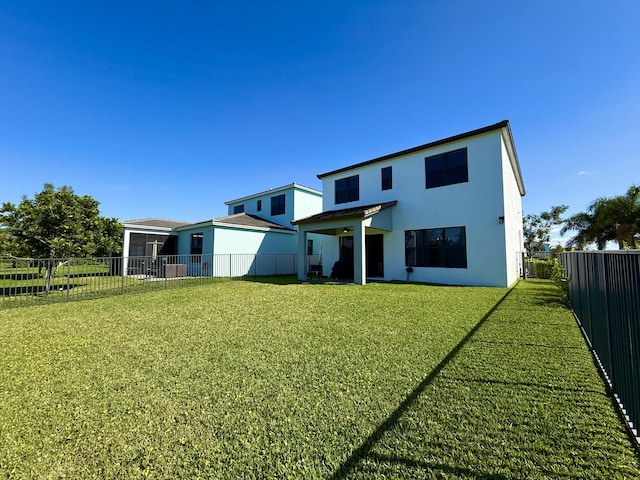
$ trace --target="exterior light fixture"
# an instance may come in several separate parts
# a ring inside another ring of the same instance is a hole
[[[348,233],[349,232],[349,228],[348,227],[344,227],[343,231],[344,233]]]
[[[498,218],[499,224],[504,224],[504,216],[499,216]]]

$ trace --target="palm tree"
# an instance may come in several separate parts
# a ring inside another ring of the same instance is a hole
[[[624,196],[602,197],[594,201],[588,208],[587,212],[581,212],[566,219],[561,232],[561,236],[570,230],[578,232],[575,236],[568,241],[567,246],[582,249],[590,243],[595,243],[599,250],[603,250],[608,241],[616,241],[620,249],[629,248],[640,248],[640,186],[632,185]]]

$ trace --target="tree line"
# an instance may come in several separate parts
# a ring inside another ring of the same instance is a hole
[[[561,217],[569,207],[565,205],[553,206],[549,211],[545,211],[538,214],[527,214],[523,219],[525,248],[529,256],[533,256],[537,252],[544,250],[544,243],[550,241],[550,232],[555,227],[561,226],[560,234],[564,235],[568,232],[576,232],[566,243],[564,248],[583,250],[593,244],[599,250],[605,249],[608,242],[616,242],[619,249],[640,249],[640,186],[632,185],[625,194],[611,197],[601,197],[592,202],[585,212],[580,212],[564,219]]]

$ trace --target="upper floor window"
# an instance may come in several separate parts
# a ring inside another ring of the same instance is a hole
[[[238,205],[234,206],[233,211],[234,214],[243,213],[244,211],[244,204],[240,204],[242,205]]]
[[[261,200],[257,200],[257,211],[261,211],[262,209],[262,200],[260,199]]]
[[[285,214],[285,194],[271,197],[271,214],[272,216],[276,215]]]
[[[381,170],[381,186],[382,190],[387,190],[392,189],[392,168],[393,167],[390,166],[383,168]]]
[[[426,184],[426,189],[459,183],[468,182],[468,173],[467,148],[464,148],[425,158]]]
[[[359,178],[358,174],[353,176],[341,179],[335,181],[335,203],[337,204],[350,202],[359,200]]]
[[[467,268],[466,241],[466,227],[457,227],[411,230],[405,231],[405,262],[407,266],[428,267]]]

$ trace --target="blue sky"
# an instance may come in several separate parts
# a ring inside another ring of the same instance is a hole
[[[0,1],[0,201],[16,202],[41,190],[44,182],[73,187],[77,194],[88,194],[100,201],[102,214],[123,220],[150,217],[197,221],[227,214],[224,201],[294,182],[320,189],[317,174],[508,119],[511,123],[527,190],[523,203],[525,213],[537,213],[556,204],[569,204],[571,214],[584,209],[597,197],[623,194],[632,183],[640,183],[640,159],[635,142],[640,138],[640,2],[632,1],[387,1],[260,2],[182,1]]]

